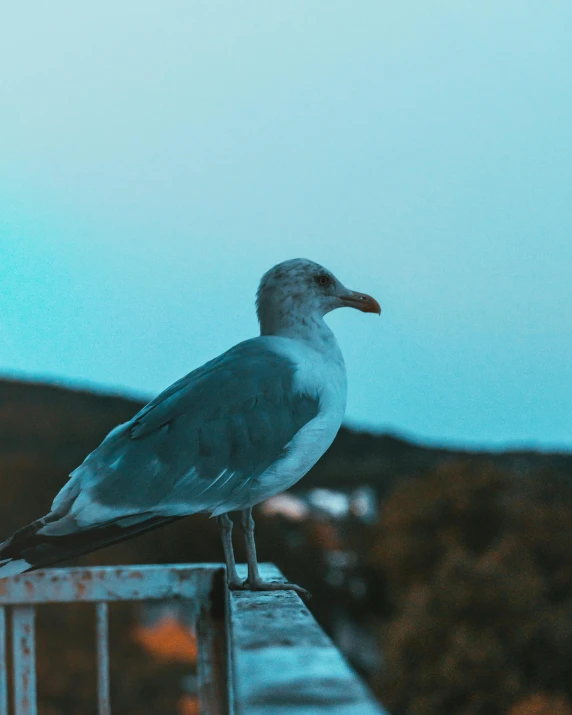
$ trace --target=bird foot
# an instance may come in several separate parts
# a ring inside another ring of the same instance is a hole
[[[227,585],[229,590],[247,590],[249,587],[246,581],[243,581],[237,577],[237,579],[227,579]]]
[[[264,581],[261,579],[250,581],[247,579],[242,583],[242,588],[253,591],[267,591],[292,590],[308,601],[311,597],[310,592],[294,583],[288,582],[272,582]]]

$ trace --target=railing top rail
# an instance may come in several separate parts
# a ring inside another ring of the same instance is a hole
[[[43,603],[162,599],[174,598],[195,599],[204,595],[210,589],[213,576],[224,568],[221,564],[174,564],[172,565],[115,566],[88,568],[75,568],[39,570],[0,580],[0,605],[37,604]]]
[[[255,592],[233,591],[229,594],[230,606],[231,646],[234,671],[234,701],[236,715],[271,715],[277,712],[285,712],[303,715],[326,712],[330,715],[387,715],[323,630],[294,591]],[[284,580],[283,574],[272,564],[260,564],[261,576],[267,580]],[[244,567],[239,565],[239,574],[246,575]]]
[[[15,715],[36,715],[34,648],[34,606],[43,603],[91,602],[96,604],[99,715],[109,715],[108,602],[121,600],[184,599],[185,616],[193,618],[198,642],[198,695],[201,715],[270,715],[278,710],[304,715],[319,712],[343,715],[384,715],[384,711],[293,591],[228,591],[224,585],[225,569],[222,564],[177,564],[163,565],[54,569],[33,572],[0,580],[0,666],[0,715],[7,713],[6,641],[5,606],[11,606]],[[261,576],[268,580],[283,580],[281,572],[273,564],[260,564]],[[239,565],[240,573],[246,575],[245,568]]]

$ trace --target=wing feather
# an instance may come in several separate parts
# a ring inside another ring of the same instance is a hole
[[[128,514],[149,513],[169,515],[213,509],[234,493],[259,476],[284,453],[285,448],[299,430],[319,413],[319,396],[298,392],[294,383],[296,367],[291,361],[268,347],[263,338],[256,338],[237,345],[226,353],[178,381],[146,406],[129,422],[113,431],[72,475],[72,481],[80,482],[76,488],[67,487],[67,494],[74,497],[66,511],[78,520],[94,521],[94,504],[101,508],[102,518],[109,518],[110,511]],[[57,496],[53,508],[62,508]]]

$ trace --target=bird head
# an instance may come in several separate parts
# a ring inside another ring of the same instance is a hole
[[[381,309],[377,301],[369,295],[348,289],[328,270],[321,265],[306,259],[296,258],[278,264],[265,273],[261,280],[257,294],[257,312],[262,332],[267,334],[276,332],[276,326],[285,321],[290,322],[298,321],[302,322],[316,318],[321,318],[329,312],[342,307],[352,307],[364,312],[380,314]]]

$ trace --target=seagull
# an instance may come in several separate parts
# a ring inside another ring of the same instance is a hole
[[[47,566],[112,544],[194,513],[206,512],[217,519],[225,558],[228,585],[230,589],[306,591],[296,584],[264,581],[259,573],[254,536],[253,506],[295,485],[330,447],[345,413],[347,385],[345,364],[335,336],[324,320],[326,314],[345,305],[367,313],[381,313],[380,305],[372,296],[347,289],[329,270],[310,260],[298,258],[275,265],[262,277],[255,300],[261,335],[240,343],[186,375],[142,408],[131,420],[116,427],[73,473],[55,498],[49,513],[17,531],[0,546],[0,578]],[[239,579],[233,553],[231,512],[239,512],[245,545],[248,569],[246,581]]]

